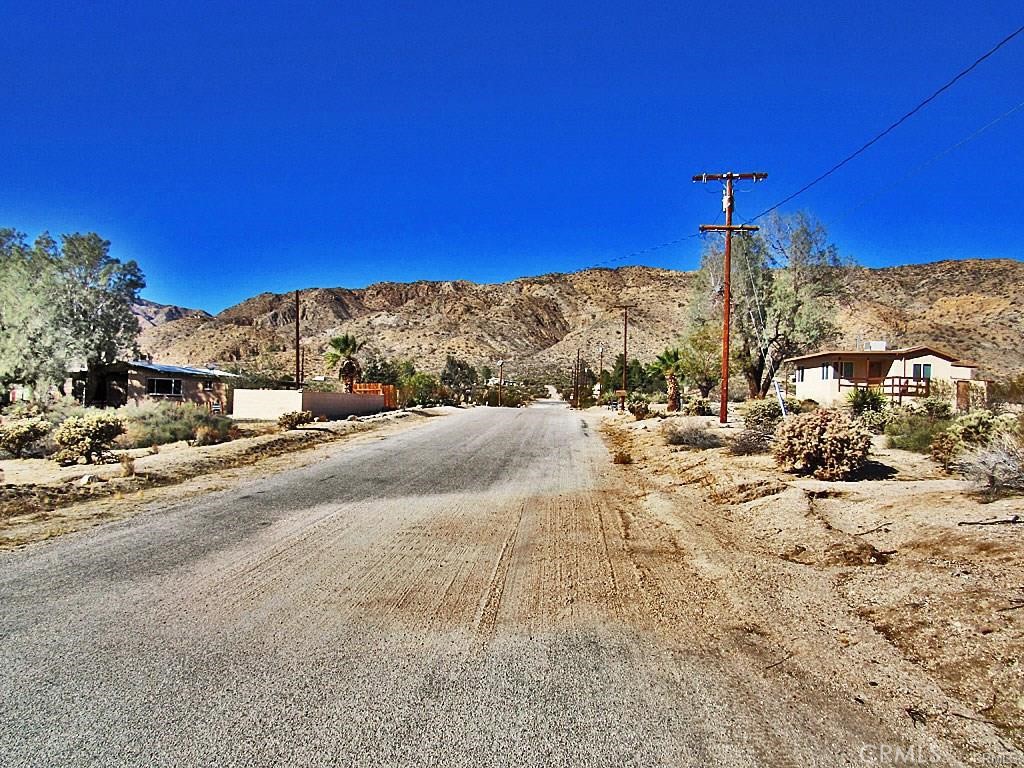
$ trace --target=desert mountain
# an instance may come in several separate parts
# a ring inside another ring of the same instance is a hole
[[[133,313],[137,318],[142,329],[150,328],[187,317],[210,319],[211,315],[203,310],[192,309],[171,305],[163,305],[143,299],[140,299],[132,308]]]
[[[696,273],[641,267],[626,267],[530,277],[499,284],[479,284],[461,281],[374,284],[364,289],[316,288],[303,291],[300,312],[301,340],[307,355],[307,376],[321,371],[322,352],[329,337],[348,332],[368,341],[368,351],[392,357],[413,359],[421,369],[438,370],[449,353],[476,363],[507,359],[515,371],[537,371],[570,365],[579,346],[593,363],[602,344],[608,362],[622,347],[622,313],[615,305],[630,304],[629,355],[649,360],[688,328],[690,290]],[[1024,262],[1013,260],[964,260],[879,269],[857,268],[850,270],[851,297],[838,316],[847,347],[868,339],[883,339],[898,345],[931,343],[979,364],[984,374],[999,376],[1024,369]],[[263,293],[213,316],[193,311],[177,318],[150,312],[167,320],[144,327],[141,346],[157,360],[178,364],[233,363],[274,355],[285,371],[293,363],[294,295]]]

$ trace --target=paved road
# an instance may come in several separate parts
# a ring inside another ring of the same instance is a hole
[[[578,417],[554,403],[523,410],[476,409],[433,420],[424,426],[353,447],[330,460],[0,557],[0,764],[17,766],[530,765],[854,765],[856,752],[835,752],[878,736],[874,724],[840,716],[819,702],[802,700],[767,676],[748,674],[741,659],[685,613],[684,573],[671,571],[681,558],[662,538],[646,538],[605,483],[612,466],[600,441]]]

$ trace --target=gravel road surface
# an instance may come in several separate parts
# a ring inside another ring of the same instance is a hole
[[[0,764],[11,766],[688,766],[863,765],[864,747],[906,740],[814,679],[796,680],[765,664],[762,649],[698,605],[702,586],[666,531],[630,512],[630,489],[617,489],[608,452],[580,417],[554,402],[520,410],[479,408],[436,419],[418,429],[363,442],[317,465],[254,480],[247,486],[148,511],[137,517],[0,556]]]

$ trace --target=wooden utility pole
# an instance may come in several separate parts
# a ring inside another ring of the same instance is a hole
[[[621,381],[621,393],[619,399],[619,411],[626,411],[627,385],[628,355],[628,317],[629,309],[637,307],[633,304],[621,304],[614,306],[623,310],[623,365]]]
[[[301,390],[302,382],[302,367],[300,337],[300,321],[299,317],[300,307],[300,291],[296,289],[295,294],[295,345],[296,365],[295,372],[296,388]]]
[[[720,408],[719,419],[722,424],[727,423],[730,337],[731,287],[731,239],[733,231],[748,232],[757,231],[759,227],[748,225],[732,225],[732,216],[734,205],[733,180],[750,180],[757,182],[767,178],[767,173],[736,173],[728,172],[721,174],[700,174],[692,177],[693,182],[725,181],[722,204],[725,215],[725,225],[700,225],[700,232],[725,232],[725,242],[723,272],[724,289],[723,306],[723,332],[722,377],[720,388]]]
[[[598,389],[598,400],[604,395],[602,382],[603,368],[603,361],[604,347],[599,345],[598,350],[599,358],[598,379],[597,383]]]
[[[575,368],[575,408],[580,409],[582,386],[581,352],[581,351],[578,347],[577,352]]]

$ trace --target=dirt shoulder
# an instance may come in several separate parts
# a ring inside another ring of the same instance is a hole
[[[873,480],[828,483],[779,472],[770,456],[732,456],[723,448],[688,450],[666,445],[658,418],[643,421],[591,411],[583,417],[599,429],[611,453],[629,453],[634,463],[612,468],[635,499],[625,521],[671,530],[678,556],[688,558],[700,580],[678,585],[705,615],[743,627],[750,643],[764,649],[772,669],[820,674],[834,686],[834,694],[891,721],[959,745],[967,755],[1021,754],[1024,743],[1024,569],[1024,524],[972,525],[1024,514],[1024,500],[1017,498],[984,503],[966,482],[945,475],[925,458],[905,452],[876,448]],[[720,429],[708,418],[711,429],[727,440],[736,430]]]
[[[176,500],[234,486],[256,477],[283,471],[323,460],[361,439],[380,438],[427,422],[432,417],[444,415],[446,408],[423,411],[397,411],[357,421],[319,423],[284,432],[256,435],[213,446],[191,447],[184,443],[165,446],[156,455],[144,450],[130,451],[135,457],[135,476],[123,477],[120,463],[58,468],[51,461],[37,467],[28,462],[19,462],[23,468],[17,482],[0,484],[0,550],[16,548],[109,521],[131,516],[146,506],[165,499]]]

